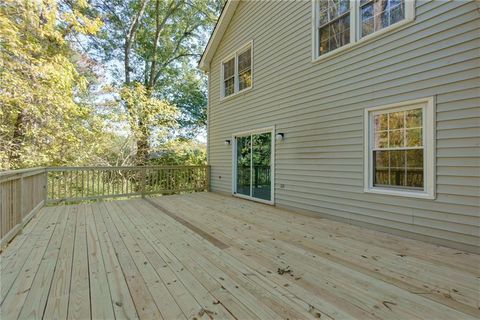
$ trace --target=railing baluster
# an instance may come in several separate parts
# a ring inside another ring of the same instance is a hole
[[[58,198],[61,198],[61,174],[62,173],[58,174],[57,178],[58,178],[57,182],[58,184],[57,188],[58,188],[57,192]]]
[[[81,170],[81,183],[82,181],[81,190],[81,198],[85,197],[84,196],[84,191],[85,193],[84,188],[85,183],[84,179],[85,175],[84,170]]]
[[[96,194],[98,196],[100,196],[100,170],[97,170],[96,173],[97,184],[95,185],[97,185],[97,189]]]
[[[39,197],[48,201],[63,201],[68,202],[125,196],[159,194],[171,194],[192,191],[208,190],[209,186],[210,170],[208,166],[147,166],[143,167],[101,167],[57,168],[47,169],[43,173],[48,189],[43,189],[46,196]],[[27,179],[25,188],[34,188],[36,181]]]

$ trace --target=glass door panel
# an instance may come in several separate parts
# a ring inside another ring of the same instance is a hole
[[[272,137],[271,133],[264,133],[260,134],[253,134],[252,137],[252,182],[252,197],[269,201],[271,200],[271,155]]]
[[[241,137],[236,137],[236,147],[237,151],[236,158],[236,193],[244,195],[251,196],[251,136],[245,136]]]

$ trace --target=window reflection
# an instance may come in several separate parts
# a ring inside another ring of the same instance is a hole
[[[360,4],[361,36],[364,37],[376,31],[380,30],[400,21],[405,18],[405,7],[404,0],[362,0]]]
[[[423,188],[424,181],[423,158],[423,134],[422,119],[423,113],[422,108],[378,114],[373,117],[374,131],[374,148],[373,152],[374,176],[374,186],[382,186],[410,188]]]

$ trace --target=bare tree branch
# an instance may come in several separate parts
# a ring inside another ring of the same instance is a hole
[[[140,9],[133,20],[127,33],[125,39],[124,55],[125,79],[126,84],[130,84],[130,53],[136,34],[139,23],[143,16],[147,5],[150,0],[142,0]]]
[[[156,73],[157,61],[157,52],[161,33],[167,21],[179,8],[184,2],[184,0],[179,1],[178,3],[174,5],[174,1],[170,2],[168,11],[160,22],[160,10],[159,6],[160,0],[156,0],[156,29],[153,49],[152,58],[149,81],[147,88],[152,89],[156,81],[156,76],[155,78]]]

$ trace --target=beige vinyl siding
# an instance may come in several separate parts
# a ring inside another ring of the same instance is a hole
[[[475,1],[416,1],[416,21],[399,29],[323,61],[312,63],[311,1],[241,1],[210,64],[209,85],[209,161],[212,167],[211,175],[212,191],[231,193],[232,186],[232,147],[223,144],[233,133],[275,125],[277,132],[284,132],[286,140],[276,143],[275,166],[275,204],[281,207],[317,213],[376,228],[418,237],[427,240],[480,252],[480,57],[480,14]],[[363,110],[368,107],[383,105],[432,96],[436,97],[436,200],[430,200],[363,193],[364,171]],[[227,100],[220,102],[220,60],[253,39],[253,89]]]

